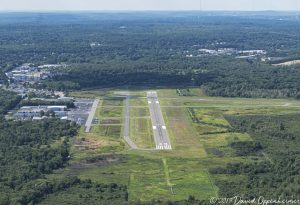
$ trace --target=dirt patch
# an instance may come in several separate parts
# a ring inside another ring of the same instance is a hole
[[[82,138],[77,138],[74,145],[75,150],[95,150],[103,146],[104,146],[104,144],[101,140],[97,140],[89,138],[85,138],[81,137]]]
[[[282,63],[276,64],[272,64],[275,66],[288,66],[300,64],[300,60],[292,60],[294,61],[290,61]]]
[[[126,160],[126,157],[121,155],[101,155],[99,156],[91,157],[72,164],[68,167],[69,171],[67,175],[72,176],[78,175],[80,172],[91,167],[108,166],[113,163],[118,163],[122,162]]]
[[[220,158],[224,157],[225,153],[220,150],[216,148],[207,148],[205,149],[207,153],[212,154],[217,157],[221,157]]]
[[[118,155],[104,155],[102,156],[98,156],[90,158],[85,159],[85,162],[89,164],[93,164],[99,166],[107,165],[107,164],[120,161],[121,160],[125,158]]]

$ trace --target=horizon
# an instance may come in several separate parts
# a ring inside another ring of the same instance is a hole
[[[123,11],[127,12],[146,11],[300,11],[300,2],[297,0],[228,0],[224,1],[216,0],[187,0],[183,2],[182,0],[166,0],[162,1],[158,0],[112,0],[108,2],[101,0],[45,0],[41,1],[37,0],[28,0],[25,2],[22,0],[12,0],[0,3],[0,11],[9,12],[33,12],[35,11],[40,12],[77,11],[94,11],[111,12],[109,11],[118,12]]]
[[[281,12],[289,13],[300,12],[300,8],[299,10],[1,10],[0,8],[0,13],[144,13],[148,12],[155,13],[160,13],[167,12],[172,13],[189,12],[202,13],[206,13],[210,12],[217,13],[223,12],[228,13],[240,12],[245,13],[260,13],[264,12],[283,13]]]

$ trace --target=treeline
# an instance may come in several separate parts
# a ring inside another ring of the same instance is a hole
[[[22,98],[15,93],[8,91],[4,90],[0,88],[0,116],[5,114],[6,113],[11,109],[12,109],[17,106],[21,99]]]
[[[29,183],[45,175],[50,173],[54,170],[64,166],[69,158],[69,138],[76,135],[78,127],[74,124],[56,119],[46,119],[48,120],[34,121],[10,121],[0,120],[0,172],[0,196],[5,196],[4,199],[12,200],[12,204],[16,204],[15,200],[19,198],[23,193],[29,194],[24,187]]]
[[[0,66],[0,84],[7,84],[7,79],[5,74],[3,70],[2,71]]]
[[[247,198],[263,196],[267,198],[276,198],[281,197],[286,198],[300,196],[300,182],[299,178],[300,172],[300,150],[299,152],[300,140],[299,130],[300,124],[300,115],[283,115],[279,116],[227,116],[227,119],[231,124],[235,132],[249,133],[255,142],[246,142],[236,143],[231,145],[238,156],[257,156],[257,153],[265,152],[266,156],[264,160],[258,160],[255,162],[234,162],[230,163],[225,167],[215,167],[209,170],[213,174],[221,174],[232,175],[231,179],[227,177],[226,180],[217,179],[216,183],[220,190],[220,195],[225,197],[240,196]]]
[[[298,79],[300,75],[300,66],[282,67],[276,67],[260,63],[241,61],[239,62],[227,63],[218,71],[219,75],[212,81],[206,84],[202,87],[204,92],[208,95],[212,96],[235,97],[244,97],[281,98],[293,98],[300,99],[300,82]],[[227,64],[231,66],[227,68]]]
[[[2,203],[0,197],[0,203],[5,205],[14,204],[39,204],[43,205],[60,204],[88,204],[92,205],[95,204],[100,205],[115,204],[126,205],[128,200],[128,195],[126,186],[114,184],[107,184],[94,183],[90,180],[81,180],[76,177],[67,177],[60,179],[52,179],[54,180],[47,179],[37,182],[33,182],[26,184],[23,188],[24,191],[20,193],[18,197],[14,201],[6,197],[2,197]]]
[[[65,80],[52,79],[39,83],[37,83],[31,86],[34,88],[39,89],[45,89],[57,91],[62,91],[75,90],[79,90],[81,87],[78,82],[67,81]],[[61,77],[60,79],[62,79]]]
[[[46,106],[56,105],[67,106],[67,108],[75,108],[75,106],[74,102],[64,101],[56,101],[40,100],[23,100],[19,105],[20,107],[25,106],[39,106],[48,105]]]
[[[0,30],[2,46],[0,49],[0,65],[3,70],[10,70],[23,63],[29,62],[38,64],[49,63],[66,63],[68,67],[57,71],[64,75],[42,83],[36,84],[35,87],[57,90],[75,90],[87,87],[101,86],[105,87],[131,85],[156,86],[203,86],[205,93],[212,96],[241,97],[293,97],[300,98],[299,91],[300,87],[299,83],[300,71],[299,66],[292,66],[287,68],[273,67],[269,64],[260,62],[260,58],[249,60],[239,60],[229,56],[196,56],[201,48],[213,49],[226,48],[233,48],[239,50],[262,49],[268,52],[268,57],[296,58],[300,56],[299,50],[300,40],[298,23],[290,17],[285,21],[279,21],[274,17],[259,15],[260,17],[231,16],[220,13],[212,16],[202,13],[185,13],[153,14],[146,13],[142,14],[38,14],[19,14],[14,17],[23,23],[18,23],[4,15]],[[186,57],[186,54],[196,53],[193,57]]]

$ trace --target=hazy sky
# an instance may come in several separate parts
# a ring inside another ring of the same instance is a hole
[[[202,10],[271,10],[300,10],[300,0],[0,0],[0,10]]]

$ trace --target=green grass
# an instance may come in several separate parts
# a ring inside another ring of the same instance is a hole
[[[118,139],[120,138],[121,130],[121,126],[119,125],[98,125],[93,127],[93,132],[100,137],[104,137],[109,138]]]
[[[210,177],[207,171],[203,166],[199,160],[193,159],[167,158],[166,162],[167,166],[166,168],[169,173],[169,182],[173,187],[175,194],[173,197],[175,200],[179,200],[183,198],[187,198],[191,195],[195,197],[200,200],[206,199],[213,196],[217,196],[216,188],[210,179]]]
[[[114,162],[110,164],[103,166],[96,166],[89,168],[85,170],[80,173],[80,178],[85,179],[89,178],[95,181],[103,183],[112,183],[110,182],[120,183],[128,186],[130,195],[130,200],[135,200],[140,199],[145,201],[151,199],[152,196],[151,191],[156,190],[156,191],[163,190],[167,193],[163,168],[161,165],[161,160],[157,159],[151,159],[136,155],[127,155],[123,161],[119,162]],[[163,178],[163,182],[159,181]],[[150,194],[146,190],[150,191]]]
[[[205,157],[206,153],[202,145],[199,140],[199,135],[196,130],[189,121],[185,108],[168,108],[162,107],[166,124],[171,141],[172,147],[177,151],[173,153],[173,156],[196,157]]]
[[[179,95],[176,91],[176,89],[159,89],[158,92],[158,96],[164,98],[182,98],[197,97],[201,97],[205,96],[201,89],[197,88],[189,88],[189,92],[188,93],[186,89],[181,89],[183,92],[188,94],[188,96],[179,96]]]
[[[102,107],[100,112],[98,115],[98,111],[96,115],[101,121],[101,118],[109,118],[116,117],[121,118],[122,116],[123,108],[121,107]]]
[[[120,98],[116,98],[110,97],[112,98],[105,98],[103,102],[103,106],[123,106],[123,103],[124,99]]]
[[[133,118],[139,118],[150,117],[150,114],[148,106],[146,107],[140,107],[142,108],[132,107],[130,109],[130,117]]]
[[[197,132],[202,135],[210,134],[221,133],[227,132],[228,129],[226,128],[210,125],[196,124],[198,125],[195,125]]]
[[[148,107],[148,102],[146,97],[146,93],[142,96],[140,96],[145,98],[131,98],[130,101],[130,106],[141,106]]]
[[[108,90],[102,89],[97,89],[95,90],[91,90],[77,91],[71,92],[70,91],[69,96],[83,98],[97,98],[106,96],[112,93]]]
[[[190,96],[178,96],[175,89],[162,89],[158,90],[159,99],[173,149],[172,151],[158,151],[130,150],[125,147],[121,135],[122,129],[124,100],[120,99],[106,98],[112,96],[113,91],[86,91],[74,94],[86,96],[91,95],[104,99],[102,104],[97,110],[96,116],[100,119],[100,123],[107,124],[94,126],[91,133],[84,133],[80,132],[80,136],[99,142],[101,146],[95,150],[77,150],[72,147],[73,164],[89,157],[112,153],[122,156],[123,160],[108,163],[104,165],[91,165],[78,172],[79,176],[84,179],[89,178],[100,183],[120,183],[128,186],[129,196],[130,201],[140,200],[145,201],[154,199],[167,200],[183,200],[192,195],[201,200],[207,199],[218,194],[218,187],[214,184],[214,180],[226,180],[230,181],[243,180],[243,175],[234,178],[229,175],[210,175],[208,171],[212,167],[225,165],[230,162],[251,162],[255,160],[260,160],[268,156],[252,157],[237,157],[233,149],[228,145],[235,141],[250,141],[253,139],[246,133],[230,133],[230,126],[225,117],[229,115],[276,115],[294,113],[300,113],[300,101],[284,99],[254,99],[232,98],[213,98],[204,96],[200,89],[194,88],[190,90]],[[153,148],[154,144],[150,115],[146,98],[135,98],[130,100],[130,134],[134,142],[141,148]],[[132,90],[131,94],[146,97],[146,90]],[[292,121],[290,126],[300,132],[300,128]],[[192,108],[195,112],[192,116],[188,108]],[[172,185],[175,195],[169,190]],[[192,118],[198,118],[197,122]]]
[[[128,186],[130,199],[132,201],[140,200],[145,201],[150,200],[154,198],[158,198],[162,200],[180,200],[185,199],[192,195],[199,199],[206,199],[207,197],[216,196],[216,188],[211,181],[207,171],[198,161],[191,159],[186,159],[184,160],[176,158],[158,158],[154,159],[146,157],[142,157],[137,155],[127,155],[127,158],[121,162],[114,162],[108,165],[92,167],[80,172],[80,178],[85,179],[89,178],[97,182],[106,183],[120,183]],[[173,195],[170,189],[170,185],[172,185],[175,193]]]
[[[230,125],[223,116],[222,114],[222,110],[218,109],[209,109],[193,108],[189,108],[190,111],[192,109],[195,118],[200,122],[206,124],[208,124],[220,126],[230,126]]]
[[[155,147],[152,129],[151,120],[150,118],[145,118],[147,119],[141,118],[142,119],[136,118],[131,118],[130,121],[130,136],[131,138],[139,148],[153,148]]]
[[[110,125],[112,124],[121,125],[122,121],[122,119],[120,118],[101,118],[100,124],[103,125]]]

